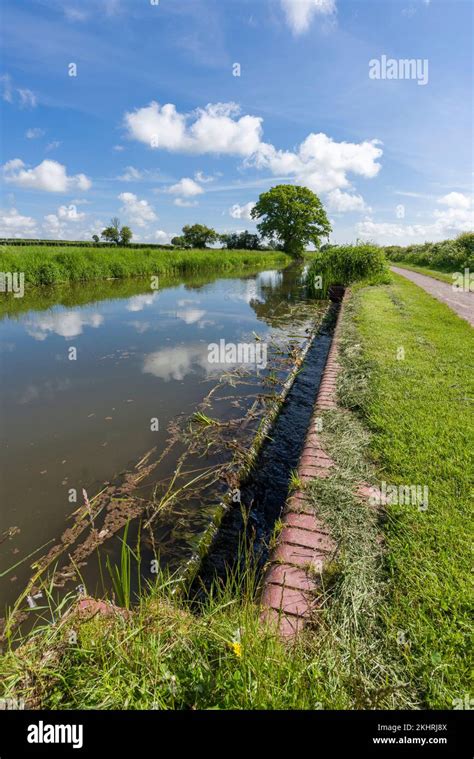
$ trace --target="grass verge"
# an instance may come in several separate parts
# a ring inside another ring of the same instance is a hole
[[[415,285],[396,275],[393,285],[383,288],[369,288],[355,293],[352,321],[354,335],[348,337],[343,352],[344,368],[340,390],[342,401],[358,413],[371,433],[370,456],[376,467],[377,484],[427,486],[429,494],[428,510],[420,510],[419,505],[396,503],[387,505],[383,532],[385,544],[384,577],[387,598],[378,610],[388,640],[398,640],[408,682],[416,686],[420,702],[428,708],[450,708],[455,698],[462,698],[469,690],[469,642],[472,631],[469,614],[471,566],[470,555],[470,503],[474,422],[472,413],[474,338],[472,329],[446,306],[437,302]]]
[[[342,323],[339,397],[346,410],[327,411],[323,418],[324,443],[337,465],[331,477],[309,486],[315,510],[325,519],[340,549],[326,575],[320,604],[313,622],[290,650],[260,623],[255,596],[256,579],[249,561],[244,576],[230,578],[226,586],[214,590],[196,616],[185,600],[173,592],[173,582],[160,577],[130,616],[98,617],[79,624],[73,615],[61,617],[61,607],[44,610],[49,623],[15,651],[7,651],[0,660],[4,696],[26,699],[31,706],[44,708],[161,709],[237,709],[452,708],[454,700],[468,694],[469,580],[469,460],[473,429],[468,403],[472,379],[467,360],[473,353],[472,329],[444,306],[399,276],[388,286],[356,287]],[[353,495],[358,482],[428,485],[429,509],[393,504],[379,510]]]
[[[453,285],[453,277],[452,273],[445,272],[433,270],[423,266],[415,266],[411,264],[406,263],[402,261],[395,261],[390,264],[411,271],[429,276],[440,281],[448,283]]]

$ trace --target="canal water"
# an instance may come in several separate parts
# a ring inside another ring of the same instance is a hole
[[[2,305],[0,321],[0,495],[0,616],[27,586],[38,559],[59,572],[58,586],[100,593],[108,583],[106,566],[119,562],[124,522],[129,521],[128,539],[134,542],[147,568],[156,560],[172,570],[195,560],[216,517],[217,503],[233,486],[233,478],[244,463],[256,430],[281,390],[312,330],[321,320],[327,304],[307,300],[301,270],[292,268],[217,279],[211,275],[160,281],[158,289],[151,289],[148,281],[112,282],[49,289]],[[210,361],[210,346],[222,345],[257,347],[257,362],[229,353]]]

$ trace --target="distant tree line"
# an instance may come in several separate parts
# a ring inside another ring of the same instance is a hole
[[[187,249],[199,249],[206,248],[209,244],[220,243],[223,247],[228,249],[259,250],[264,250],[269,248],[257,234],[253,234],[247,231],[219,234],[213,229],[201,224],[185,225],[182,230],[183,234],[172,238],[171,243],[176,247]]]
[[[100,242],[97,235],[93,235],[98,239],[90,241],[80,240],[76,241],[72,240],[43,239],[33,238],[0,238],[0,245],[19,246],[38,246],[59,247],[110,248],[110,242]],[[160,249],[171,250],[175,247],[171,244],[151,243],[130,243],[125,246],[132,249]]]
[[[316,249],[320,248],[322,238],[327,238],[332,230],[324,208],[318,196],[306,187],[286,184],[276,186],[261,195],[251,211],[251,218],[260,220],[257,226],[258,234],[247,231],[220,234],[214,229],[202,224],[185,225],[182,229],[182,235],[173,237],[171,241],[171,247],[189,249],[204,249],[211,245],[219,243],[227,249],[260,250],[282,250],[296,259],[301,258],[307,244],[312,243]],[[106,244],[128,247],[139,247],[131,243],[133,233],[130,227],[122,224],[115,216],[100,235]],[[90,244],[101,245],[99,236],[95,233]],[[168,247],[144,244],[140,247]],[[23,243],[18,241],[16,244],[35,244],[31,241]],[[58,240],[58,244],[67,244]]]
[[[296,259],[301,258],[307,244],[312,243],[317,250],[320,246],[321,238],[327,238],[332,230],[324,208],[318,196],[306,187],[285,184],[276,186],[261,194],[251,213],[251,218],[261,220],[256,226],[260,235],[248,231],[220,234],[213,229],[200,224],[188,225],[183,227],[181,236],[174,237],[171,241],[174,246],[185,248],[205,248],[210,244],[220,242],[225,248],[254,250],[273,249],[282,250]]]

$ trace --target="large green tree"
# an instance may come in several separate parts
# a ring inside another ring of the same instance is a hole
[[[306,187],[285,184],[276,186],[261,194],[258,201],[250,213],[253,219],[263,219],[257,226],[261,235],[277,242],[286,252],[295,258],[301,258],[306,245],[311,242],[318,249],[321,237],[328,237],[332,229],[323,206],[318,196]]]
[[[183,234],[181,238],[174,238],[186,248],[206,248],[207,244],[212,243],[217,241],[219,236],[215,230],[199,223],[193,225],[187,225],[182,228]]]

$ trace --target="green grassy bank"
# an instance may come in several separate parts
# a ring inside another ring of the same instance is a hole
[[[257,269],[290,263],[290,258],[281,252],[214,250],[183,250],[131,249],[115,247],[101,248],[22,246],[1,246],[0,251],[0,272],[24,272],[26,283],[32,285],[49,285],[61,283],[116,278],[121,279],[135,277],[175,275],[202,272],[207,270],[224,272],[245,267]]]
[[[20,648],[0,658],[0,694],[26,699],[34,708],[227,709],[449,708],[468,693],[469,582],[471,574],[469,530],[469,452],[472,448],[473,424],[468,405],[473,376],[467,365],[474,352],[473,330],[444,306],[399,276],[390,285],[356,288],[343,322],[339,395],[349,412],[329,411],[323,417],[324,442],[336,461],[336,470],[325,483],[314,482],[310,489],[314,507],[326,520],[340,547],[337,559],[324,577],[323,598],[313,623],[290,650],[259,622],[252,569],[212,595],[198,617],[172,593],[172,582],[159,578],[130,617],[95,618],[80,625],[73,616],[59,618],[63,609],[44,609],[45,620],[62,619],[55,626],[47,625]],[[429,509],[394,505],[378,510],[356,499],[351,490],[362,479],[377,483],[428,485]]]
[[[336,476],[312,486],[315,508],[327,520],[340,547],[340,562],[332,606],[327,615],[339,632],[339,666],[371,705],[383,693],[399,707],[413,703],[426,708],[450,708],[469,691],[471,622],[469,617],[472,460],[474,421],[470,405],[473,389],[474,334],[471,328],[448,308],[402,277],[395,276],[391,286],[356,289],[347,311],[343,331],[339,398],[353,413],[348,417],[341,412],[331,412],[325,422],[326,446],[337,464]],[[417,504],[393,503],[379,509],[361,503],[349,493],[363,479],[377,486],[427,486],[429,498],[426,511]]]

